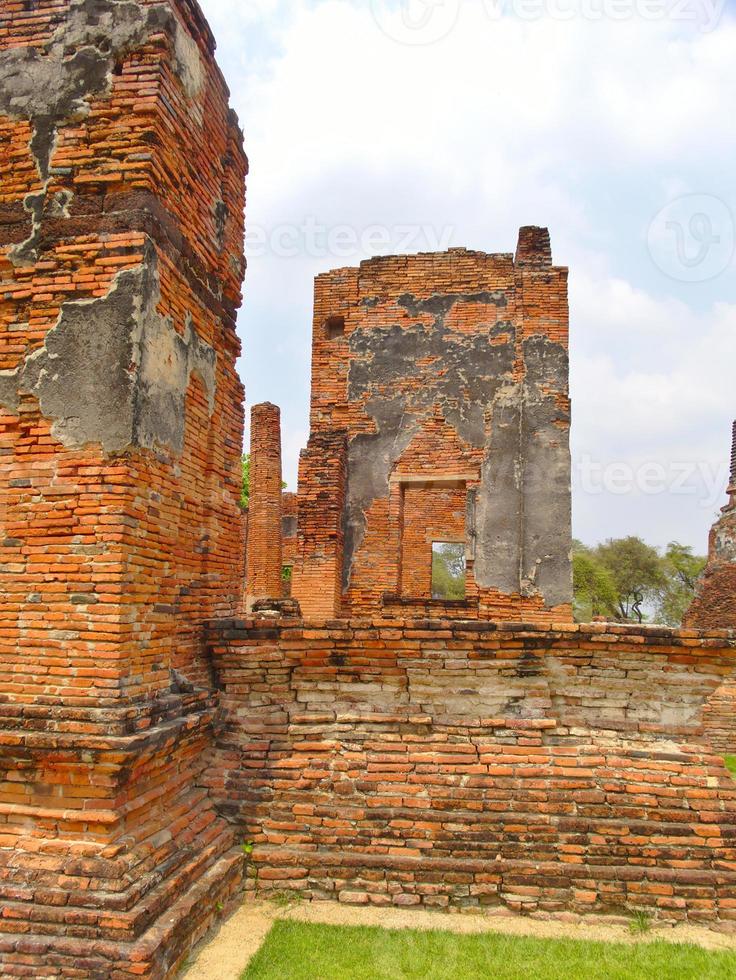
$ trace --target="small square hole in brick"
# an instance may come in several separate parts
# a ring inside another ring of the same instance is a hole
[[[465,544],[456,542],[432,542],[432,598],[442,600],[460,600],[466,598],[466,567]]]
[[[330,340],[335,339],[343,335],[345,331],[345,320],[344,316],[338,315],[328,317],[325,323],[325,336]]]

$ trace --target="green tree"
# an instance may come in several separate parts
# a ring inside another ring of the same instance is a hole
[[[432,597],[436,599],[452,600],[465,598],[466,590],[466,569],[465,548],[463,544],[453,543],[435,543],[433,547],[432,562]]]
[[[241,508],[247,509],[249,504],[250,480],[250,454],[245,454],[241,456],[242,478],[240,504]]]
[[[618,594],[612,574],[592,550],[578,541],[574,541],[572,558],[573,568],[573,601],[575,617],[578,622],[588,622],[598,616],[618,618]]]
[[[610,574],[617,592],[617,611],[621,620],[642,623],[645,617],[644,606],[650,604],[654,605],[658,599],[666,579],[661,557],[655,548],[648,545],[639,537],[630,536],[622,539],[610,539],[596,548],[595,555]]]
[[[664,578],[658,597],[656,611],[656,620],[671,626],[679,626],[694,597],[697,581],[705,567],[707,558],[693,554],[692,548],[676,542],[670,542],[661,561]]]

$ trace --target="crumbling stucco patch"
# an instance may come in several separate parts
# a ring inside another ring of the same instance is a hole
[[[20,264],[32,261],[39,234],[49,178],[50,165],[59,125],[83,119],[89,112],[91,99],[110,91],[113,67],[132,49],[144,43],[154,33],[166,33],[172,38],[174,68],[192,100],[203,86],[203,69],[196,42],[184,32],[169,7],[165,5],[144,6],[132,0],[72,0],[68,14],[44,47],[14,47],[0,53],[0,113],[31,122],[33,131],[30,146],[42,184],[40,191],[27,195],[24,203],[32,218],[32,232],[28,239],[11,250],[11,258]]]
[[[0,400],[9,408],[17,407],[19,393],[24,392],[37,396],[42,414],[53,421],[52,435],[71,449],[98,442],[109,455],[133,447],[169,450],[179,454],[183,449],[186,393],[193,372],[201,379],[208,397],[210,415],[214,410],[216,352],[198,336],[189,316],[182,336],[156,309],[160,299],[158,274],[154,252],[150,252],[141,266],[120,272],[104,298],[64,303],[56,324],[47,334],[44,346],[29,356],[15,372],[6,372],[0,379]]]
[[[514,365],[513,328],[508,322],[499,321],[494,309],[505,307],[506,299],[503,293],[437,295],[421,301],[406,293],[397,302],[412,316],[433,315],[433,324],[426,326],[420,322],[408,326],[397,324],[386,327],[361,326],[349,335],[351,358],[348,380],[348,400],[363,402],[376,427],[376,433],[357,436],[350,442],[345,522],[344,587],[349,585],[352,559],[365,537],[366,512],[374,500],[388,495],[389,475],[423,421],[438,405],[460,439],[470,447],[483,448],[486,436],[486,412],[508,380]],[[463,334],[448,328],[445,319],[457,302],[481,304],[490,308],[487,333]],[[421,362],[431,358],[433,365],[431,374],[422,369]],[[421,376],[422,384],[405,384]]]
[[[570,602],[571,586],[568,555],[571,530],[569,499],[570,466],[567,439],[570,413],[560,406],[559,393],[567,391],[568,361],[564,347],[543,335],[528,337],[522,345],[523,377],[515,377],[516,332],[512,322],[498,319],[507,301],[504,292],[436,295],[420,301],[405,293],[397,301],[412,317],[431,316],[434,321],[372,327],[369,320],[349,334],[351,357],[348,379],[348,400],[362,403],[377,432],[355,436],[349,444],[348,486],[344,521],[345,543],[343,587],[349,587],[353,559],[364,539],[367,512],[374,500],[388,497],[390,473],[427,416],[438,410],[468,448],[483,450],[480,480],[474,511],[475,580],[479,587],[530,596],[541,595],[548,607]],[[488,307],[488,329],[466,334],[449,328],[447,319],[458,302]]]
[[[566,392],[569,367],[567,350],[544,335],[533,335],[524,341],[524,361],[526,368],[523,390],[523,411],[521,431],[521,457],[524,466],[523,483],[523,531],[521,577],[521,594],[541,594],[548,606],[553,607],[570,601],[572,590],[571,566],[568,555],[572,536],[570,498],[569,409],[554,394]]]
[[[2,371],[0,374],[0,406],[14,413],[18,411],[19,397],[17,388],[18,378],[18,371]]]

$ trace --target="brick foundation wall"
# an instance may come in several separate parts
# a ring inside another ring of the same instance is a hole
[[[253,858],[259,890],[297,889],[309,896],[372,905],[505,906],[519,910],[598,912],[645,909],[664,919],[700,921],[731,929],[736,922],[736,788],[719,753],[736,745],[734,702],[735,634],[597,625],[546,630],[532,626],[432,620],[271,624],[235,620],[212,626],[210,650],[228,717],[209,778],[222,812],[254,846]]]
[[[215,66],[213,37],[193,0],[117,3],[103,0],[42,0],[34,4],[4,3],[0,25],[0,507],[0,972],[4,976],[167,976],[238,886],[243,865],[228,827],[199,784],[220,718],[202,642],[204,621],[239,611],[243,571],[238,500],[243,421],[235,318],[241,286],[245,157],[223,78]]]

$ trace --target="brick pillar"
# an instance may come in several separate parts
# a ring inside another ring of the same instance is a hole
[[[695,598],[685,617],[684,626],[703,629],[727,628],[736,630],[736,422],[734,422],[732,432],[731,467],[728,489],[729,500],[710,532],[708,562],[698,585]]]
[[[519,267],[532,268],[542,268],[552,266],[552,257],[550,237],[548,228],[537,226],[522,226],[519,231],[515,260],[515,265]]]
[[[298,504],[297,559],[293,572],[292,595],[298,601],[305,619],[320,620],[336,618],[340,616],[343,583],[344,509],[347,474],[347,440],[345,431],[327,431],[311,435],[306,450],[300,454]]]
[[[243,427],[242,390],[234,365],[240,349],[234,323],[241,289],[245,155],[225,83],[214,61],[214,38],[194,0],[40,0],[3,4],[0,31],[0,542],[0,861],[2,872],[0,974],[166,977],[237,886],[243,867],[230,828],[198,785],[213,737],[218,701],[203,654],[205,625],[211,618],[237,613],[243,574],[238,466]]]
[[[247,611],[258,601],[281,599],[282,594],[282,536],[281,532],[282,484],[280,412],[278,406],[269,403],[254,405],[251,412],[250,467],[250,483],[246,577]]]

